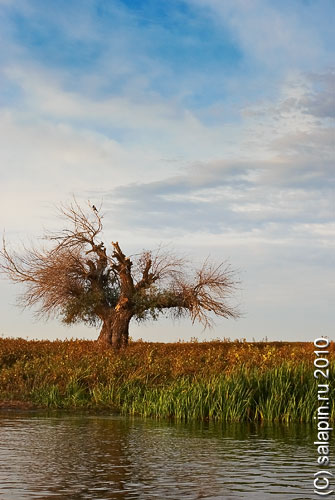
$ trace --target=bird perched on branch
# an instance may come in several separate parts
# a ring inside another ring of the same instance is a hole
[[[98,211],[95,205],[92,205],[92,209],[96,212],[98,212]]]

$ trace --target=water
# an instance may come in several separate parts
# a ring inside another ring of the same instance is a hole
[[[84,415],[57,413],[18,412],[1,411],[0,419],[0,498],[5,500],[44,499],[173,499],[177,500],[190,499],[303,499],[314,498],[312,491],[313,474],[317,471],[313,431],[309,426],[302,426],[196,423],[185,424],[106,415]]]

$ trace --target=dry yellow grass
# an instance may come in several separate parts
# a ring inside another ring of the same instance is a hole
[[[61,341],[28,341],[21,339],[0,339],[0,401],[11,400],[34,402],[44,406],[73,408],[78,407],[96,408],[101,407],[137,414],[181,418],[214,418],[227,420],[252,419],[310,420],[317,405],[316,387],[318,382],[313,378],[315,356],[313,343],[262,342],[257,343],[218,341],[207,342],[167,343],[131,342],[128,348],[117,352],[111,349],[103,350],[96,342],[79,340]],[[335,351],[333,342],[329,349],[332,396],[335,389],[334,372]],[[334,417],[334,406],[330,408]]]

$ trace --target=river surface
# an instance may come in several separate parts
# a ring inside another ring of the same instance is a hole
[[[180,423],[106,415],[0,411],[0,498],[4,500],[45,499],[176,499],[269,499],[313,499],[313,475],[316,470],[316,452],[314,444],[314,430],[307,426],[195,423]]]

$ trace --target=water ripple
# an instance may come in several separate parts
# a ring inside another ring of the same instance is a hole
[[[187,424],[111,416],[74,415],[62,414],[13,414],[1,412],[0,417],[0,498],[5,500],[46,499],[161,499],[189,500],[206,499],[280,499],[295,500],[312,499],[312,480],[315,469],[315,450],[313,446],[313,431],[309,426],[298,426],[197,423]]]

